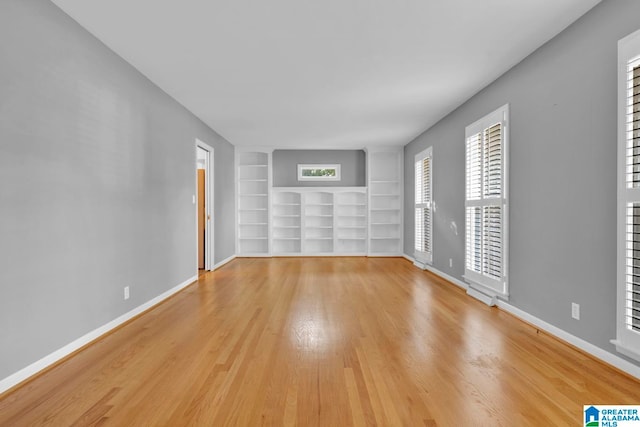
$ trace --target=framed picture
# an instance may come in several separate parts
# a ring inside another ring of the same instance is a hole
[[[340,181],[340,164],[298,164],[298,181]]]

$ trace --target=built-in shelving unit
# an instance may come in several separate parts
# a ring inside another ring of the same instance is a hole
[[[366,189],[360,189],[356,191],[344,191],[336,193],[335,214],[335,242],[336,252],[343,254],[365,255],[367,251],[367,199]]]
[[[368,187],[369,191],[368,246],[368,254],[372,256],[397,256],[403,253],[402,225],[403,193],[403,150],[395,148],[377,148],[367,150]]]
[[[270,178],[270,152],[237,150],[236,154],[237,170],[237,219],[238,223],[237,244],[237,253],[241,256],[270,256],[270,247],[269,222],[270,218],[269,206]]]
[[[341,255],[367,255],[367,206],[366,187],[275,187],[272,191],[272,255],[288,256]]]
[[[334,201],[334,193],[330,191],[321,191],[314,189],[302,193],[303,205],[303,234],[304,238],[303,253],[309,255],[325,255],[334,253],[333,221]]]
[[[274,255],[293,255],[300,254],[302,248],[301,219],[301,194],[296,192],[286,191],[273,191],[272,216],[272,232],[273,234],[272,251]]]
[[[401,256],[403,252],[403,150],[395,147],[367,149],[367,185],[360,187],[325,186],[321,187],[272,187],[272,150],[236,148],[237,226],[237,255],[246,257],[261,256],[333,256],[346,255],[369,256]]]

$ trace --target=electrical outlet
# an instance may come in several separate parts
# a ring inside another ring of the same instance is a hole
[[[580,320],[580,305],[576,303],[572,303],[571,308],[571,314],[573,319]]]
[[[453,265],[452,261],[452,258],[450,258],[449,261],[449,266],[451,269]]]
[[[127,287],[124,287],[124,300],[128,300],[130,296],[130,293],[129,286],[125,286]]]

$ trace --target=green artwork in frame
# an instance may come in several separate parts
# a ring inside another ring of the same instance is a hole
[[[298,180],[301,181],[305,180],[310,181],[340,181],[340,164],[298,164]]]

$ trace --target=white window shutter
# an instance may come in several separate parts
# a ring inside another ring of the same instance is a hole
[[[414,248],[414,256],[417,262],[424,263],[431,263],[433,258],[433,243],[432,239],[433,227],[433,214],[432,210],[433,206],[432,193],[432,149],[428,148],[415,156],[415,225]]]
[[[478,200],[481,198],[482,182],[482,133],[478,133],[468,137],[466,147],[466,200]]]
[[[466,206],[466,270],[479,274],[482,272],[482,217],[482,208],[478,206]]]
[[[639,194],[635,191],[630,191],[627,198],[626,215],[626,247],[625,260],[626,270],[625,274],[626,294],[625,324],[628,329],[640,333],[640,205]],[[627,170],[626,175],[627,189],[636,190],[640,188],[640,58],[627,64],[626,125],[626,152]]]
[[[618,216],[617,303],[617,327],[616,339],[612,340],[618,351],[640,361],[640,30],[619,42],[618,58],[619,110],[618,155]]]
[[[502,123],[498,123],[484,130],[483,141],[483,198],[500,198],[502,193],[502,173],[503,163],[502,159],[503,155],[502,144]]]
[[[466,151],[465,173],[466,177],[465,220],[465,279],[477,290],[492,297],[499,296],[504,298],[508,297],[507,278],[507,176],[506,172],[507,146],[507,137],[506,128],[508,116],[508,105],[506,105],[466,128]]]

